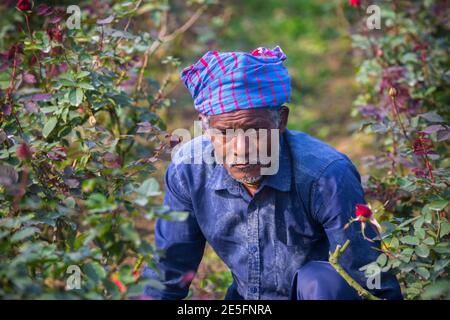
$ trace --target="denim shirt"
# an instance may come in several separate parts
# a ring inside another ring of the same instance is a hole
[[[190,216],[184,221],[157,220],[155,228],[155,240],[157,249],[163,250],[164,254],[156,257],[157,272],[146,266],[142,276],[160,280],[166,287],[162,291],[150,286],[145,287],[145,294],[157,299],[181,299],[187,296],[190,280],[184,275],[197,269],[203,255],[206,240],[230,269],[233,277],[232,296],[247,299],[288,299],[294,274],[301,267],[309,261],[327,261],[330,253],[338,244],[343,245],[347,239],[351,240],[350,246],[340,258],[340,263],[361,285],[366,286],[366,278],[360,268],[374,261],[380,253],[372,248],[377,245],[362,238],[360,223],[355,223],[345,231],[344,226],[354,214],[356,204],[365,202],[359,173],[348,157],[325,143],[305,133],[286,130],[280,137],[279,171],[265,178],[252,198],[241,184],[233,179],[222,165],[205,163],[189,164],[179,160],[193,159],[197,155],[193,151],[198,144],[211,149],[211,142],[205,137],[198,137],[184,144],[169,165],[165,175],[165,196],[164,203],[174,211],[188,211]],[[393,275],[383,273],[380,289],[370,290],[381,297],[398,290],[398,283]]]

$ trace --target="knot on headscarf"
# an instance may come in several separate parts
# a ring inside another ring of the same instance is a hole
[[[290,101],[291,91],[290,78],[287,69],[282,63],[287,57],[278,45],[272,49],[260,47],[250,52],[225,52],[209,51],[196,63],[182,70],[181,79],[191,94],[197,111],[206,115],[214,115],[244,109],[267,107],[276,107]]]

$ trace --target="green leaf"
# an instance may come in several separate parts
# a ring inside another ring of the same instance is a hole
[[[403,250],[400,255],[400,259],[405,262],[408,263],[410,260],[414,251],[412,248],[407,248]]]
[[[449,201],[447,200],[435,200],[429,204],[429,208],[432,210],[442,210],[448,205]]]
[[[34,227],[27,227],[29,228],[25,228],[15,233],[11,238],[11,242],[17,242],[25,239],[33,235],[39,231],[40,230]]]
[[[106,277],[106,273],[104,269],[100,264],[96,262],[92,262],[85,265],[83,268],[84,273],[88,276],[88,278],[97,283],[98,282],[102,280]]]
[[[420,229],[425,221],[426,220],[422,217],[418,219],[414,224],[414,229],[418,230],[419,229]]]
[[[93,90],[96,88],[89,83],[85,82],[80,82],[82,83],[78,83],[77,85],[80,89],[81,88],[88,90]]]
[[[54,129],[55,128],[58,121],[56,117],[51,117],[46,123],[43,129],[42,133],[45,138],[47,138],[51,133]]]
[[[57,106],[50,106],[48,107],[44,107],[40,108],[40,111],[45,114],[50,113],[52,113],[58,110],[60,108]]]
[[[146,197],[159,195],[161,193],[159,190],[159,184],[156,179],[152,177],[144,181],[141,185],[136,191],[137,192],[141,195]]]
[[[400,229],[417,220],[421,217],[419,216],[415,216],[417,217],[411,218],[403,222],[399,225],[398,226],[397,228]]]
[[[424,239],[422,242],[427,245],[435,245],[435,240],[431,237],[427,237],[429,238]]]
[[[60,85],[59,88],[62,84],[62,86],[72,87],[75,87],[76,85],[76,83],[72,81],[65,79],[60,79],[56,84],[56,85]]]
[[[414,63],[418,61],[417,59],[417,55],[415,53],[409,52],[400,57],[400,61],[404,64],[411,63],[409,62]]]
[[[430,252],[429,248],[425,245],[424,244],[420,244],[415,248],[415,252],[417,256],[424,258],[428,257]]]
[[[424,292],[421,296],[421,298],[427,300],[431,300],[446,299],[450,293],[450,280],[444,279],[442,279],[432,283],[426,287]]]
[[[83,91],[81,88],[75,88],[77,89],[72,89],[69,93],[69,100],[71,105],[74,106],[78,106],[80,105],[82,101],[84,96]]]
[[[400,178],[399,180],[399,184],[400,188],[404,190],[410,192],[414,192],[412,191],[416,190],[416,186],[414,182],[409,180],[406,178]]]
[[[395,238],[394,236],[390,242],[389,247],[391,247],[395,249],[398,248],[399,244],[399,242],[398,238]]]
[[[130,241],[138,245],[140,244],[140,239],[139,235],[133,227],[134,226],[130,223],[125,223],[127,224],[121,224],[119,228],[122,235],[126,241]]]
[[[416,272],[417,273],[424,278],[427,279],[430,277],[430,272],[424,267],[420,267],[415,270]]]
[[[75,76],[76,79],[80,79],[88,76],[91,73],[88,71],[82,71],[78,73]]]
[[[450,223],[448,222],[442,222],[440,226],[440,238],[441,238],[449,234],[450,232]]]
[[[383,253],[379,255],[376,261],[377,263],[380,267],[384,267],[386,265],[387,261],[387,255]]]
[[[92,213],[99,213],[113,210],[117,208],[117,206],[112,199],[110,199],[106,198],[106,196],[100,193],[92,193],[85,202],[86,206],[89,208]]]
[[[7,89],[10,85],[11,79],[11,75],[7,72],[1,72],[0,75],[0,89]]]
[[[423,229],[417,229],[416,231],[415,229],[414,235],[420,239],[424,239],[426,235],[425,232],[425,230]]]
[[[436,261],[433,268],[435,272],[439,272],[445,268],[447,267],[447,266],[450,262],[450,260],[446,259],[442,259],[437,261]]]
[[[400,240],[402,243],[410,245],[418,245],[419,243],[419,239],[417,237],[411,236],[405,236],[400,239]]]
[[[434,251],[440,254],[450,254],[450,247],[449,242],[442,242],[433,247],[433,249]]]

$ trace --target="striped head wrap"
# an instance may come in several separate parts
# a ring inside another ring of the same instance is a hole
[[[250,52],[225,52],[209,51],[196,63],[182,70],[181,79],[191,94],[194,101],[195,109],[204,115],[215,115],[242,109],[269,107],[276,107],[290,101],[291,91],[290,79],[287,69],[282,63],[287,57],[279,46],[272,49],[260,47]]]

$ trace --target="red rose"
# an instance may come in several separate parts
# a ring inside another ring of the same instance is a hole
[[[21,144],[17,146],[16,150],[16,154],[19,159],[24,160],[28,160],[32,158],[33,152],[29,146],[25,143],[21,143]]]
[[[19,0],[17,3],[16,8],[21,11],[30,11],[32,7],[32,2],[28,0]]]
[[[63,37],[61,29],[58,27],[54,27],[47,29],[47,33],[49,37],[52,41],[59,42],[61,42]]]
[[[350,6],[357,7],[359,7],[361,5],[361,1],[359,0],[349,0],[349,2]]]
[[[372,217],[372,212],[370,208],[367,205],[363,204],[357,204],[356,207],[356,215],[357,217],[361,217],[368,218],[368,219]]]

